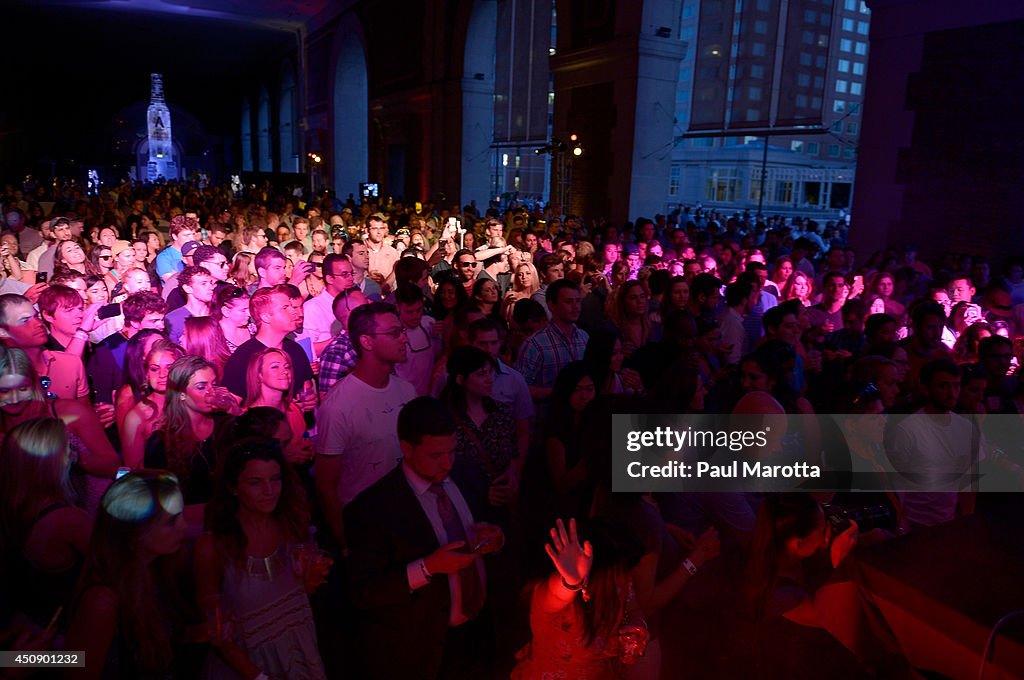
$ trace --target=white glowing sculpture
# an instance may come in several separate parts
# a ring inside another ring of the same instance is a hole
[[[161,177],[167,180],[178,179],[177,168],[173,153],[170,112],[165,103],[162,79],[162,74],[151,74],[151,100],[147,112],[148,144],[149,157],[147,167],[147,180],[152,182]]]

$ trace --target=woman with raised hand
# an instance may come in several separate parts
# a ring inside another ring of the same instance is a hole
[[[588,541],[580,542],[575,519],[570,519],[568,529],[560,518],[550,532],[550,543],[544,546],[556,570],[552,574],[534,586],[530,600],[530,622],[532,641],[516,655],[520,661],[510,675],[515,680],[545,680],[549,678],[572,678],[576,680],[601,680],[619,677],[624,665],[633,665],[644,653],[648,638],[647,627],[637,608],[629,573],[637,553],[627,542],[616,543],[605,526],[593,536],[596,548]]]
[[[522,299],[529,298],[540,289],[539,275],[533,263],[525,260],[515,267],[512,279],[512,287],[505,295],[501,305],[502,313],[507,322],[511,323],[513,310],[516,302]]]

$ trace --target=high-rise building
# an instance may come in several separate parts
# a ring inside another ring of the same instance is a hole
[[[781,86],[779,109],[820,111],[823,133],[768,136],[767,179],[762,211],[768,214],[792,214],[834,216],[850,207],[867,67],[870,12],[863,0],[808,0],[786,3],[790,15],[780,61],[785,71],[777,81]],[[698,65],[702,3],[716,0],[683,0],[680,21],[680,38],[689,44],[681,66],[675,109],[677,136],[667,190],[666,207],[670,210],[679,204],[701,204],[729,210],[758,208],[765,137],[755,134],[726,137],[689,137],[694,97],[706,97],[708,80],[723,77]],[[770,18],[777,15],[779,0],[735,0],[734,25],[721,27],[726,36],[733,36],[733,61],[729,75],[735,86],[723,105],[732,112],[756,114],[756,103],[770,98],[771,73],[762,76],[768,87],[763,90],[750,79],[772,68],[738,63],[737,55],[757,55],[775,31]],[[754,16],[759,10],[768,20]]]
[[[174,149],[172,137],[170,112],[165,101],[161,74],[153,73],[151,77],[151,92],[150,103],[147,109],[148,159],[146,170],[146,180],[152,182],[160,178],[167,180],[178,179],[177,163],[174,158]]]

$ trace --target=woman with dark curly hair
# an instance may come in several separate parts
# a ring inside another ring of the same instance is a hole
[[[198,540],[195,551],[195,573],[199,605],[206,614],[213,650],[207,658],[206,678],[270,677],[303,680],[326,678],[316,643],[317,636],[307,595],[324,582],[330,562],[308,542],[310,514],[303,488],[275,442],[252,438],[241,440],[225,453],[220,465],[213,494],[205,512],[207,532]]]

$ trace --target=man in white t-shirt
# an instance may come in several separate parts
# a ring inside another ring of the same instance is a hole
[[[896,474],[895,479],[906,492],[901,494],[902,518],[910,526],[932,526],[953,520],[957,516],[973,512],[972,498],[967,485],[973,466],[979,460],[980,437],[970,421],[952,411],[958,400],[960,389],[960,373],[956,364],[948,359],[935,359],[923,365],[920,375],[920,385],[927,403],[895,426],[887,439],[886,450]]]
[[[416,396],[414,386],[392,374],[395,366],[406,359],[408,342],[406,330],[393,306],[383,303],[370,303],[353,310],[348,321],[349,337],[359,357],[354,369],[330,389],[321,403],[316,419],[318,424],[316,475],[317,495],[332,533],[341,546],[346,546],[342,513],[345,505],[393,469],[402,456],[396,429],[399,410]]]

